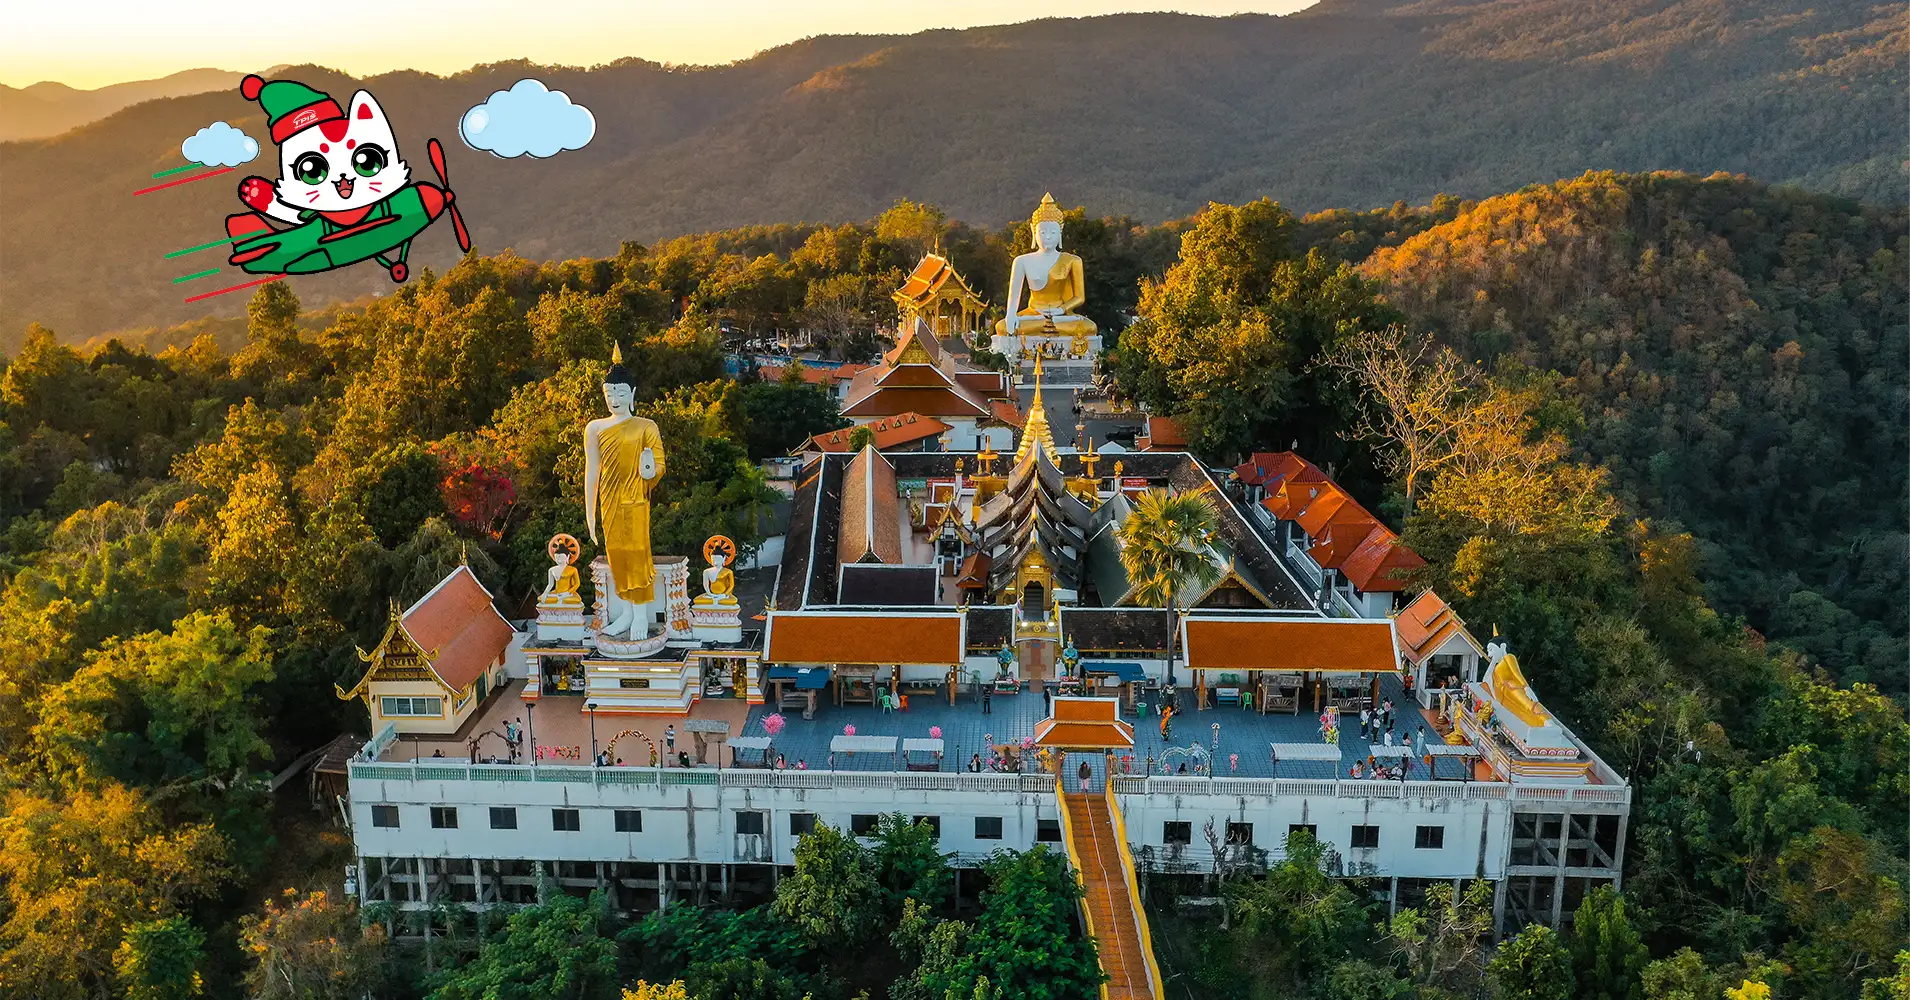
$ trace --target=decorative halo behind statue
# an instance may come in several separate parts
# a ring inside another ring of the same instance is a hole
[[[559,533],[551,537],[547,545],[547,555],[554,560],[560,551],[568,555],[570,565],[576,566],[582,551],[580,542],[572,535],[565,533]]]
[[[720,554],[724,557],[726,566],[733,567],[736,559],[737,547],[733,540],[727,536],[719,534],[706,539],[702,552],[706,563],[713,563],[713,555]]]

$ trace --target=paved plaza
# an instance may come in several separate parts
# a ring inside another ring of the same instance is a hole
[[[943,697],[911,697],[907,711],[884,711],[868,705],[835,706],[822,699],[812,720],[804,720],[796,709],[784,712],[785,726],[774,739],[774,752],[783,756],[790,768],[883,771],[902,769],[892,754],[838,755],[831,765],[829,742],[853,725],[854,735],[930,739],[932,727],[939,727],[945,744],[943,771],[966,770],[974,753],[989,761],[991,745],[1014,743],[1033,736],[1036,723],[1047,715],[1041,694],[1025,690],[1018,694],[991,696],[988,715],[973,693],[963,693],[952,708]],[[1218,761],[1215,776],[1313,778],[1346,777],[1355,762],[1364,763],[1371,747],[1381,741],[1361,739],[1356,715],[1341,718],[1338,766],[1329,761],[1289,761],[1278,764],[1277,776],[1269,748],[1272,743],[1322,744],[1316,714],[1259,713],[1230,706],[1176,715],[1165,740],[1149,695],[1150,709],[1145,718],[1122,714],[1137,730],[1131,768],[1138,774],[1153,760],[1153,773],[1162,773],[1162,761],[1175,774],[1184,762],[1190,774],[1197,770],[1190,748],[1197,743]],[[1400,720],[1394,732],[1409,739],[1424,721],[1429,742],[1439,740],[1431,725],[1404,698],[1396,679],[1386,678],[1381,691],[1393,698]],[[767,705],[751,709],[743,735],[766,736],[763,719],[775,710]],[[1435,758],[1438,778],[1458,780],[1463,766],[1455,760]],[[1414,761],[1409,778],[1428,778],[1423,762]],[[1192,689],[1182,689],[1183,704],[1191,704]],[[1219,725],[1217,752],[1214,725]]]

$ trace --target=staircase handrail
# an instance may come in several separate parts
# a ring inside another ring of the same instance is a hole
[[[1137,868],[1129,846],[1125,825],[1125,820],[1114,791],[1114,782],[1110,780],[1106,784],[1104,793],[1112,822],[1123,874],[1137,926],[1142,955],[1149,978],[1153,996],[1159,1000],[1166,998],[1163,980],[1151,941],[1151,931],[1138,890]],[[1108,772],[1111,776],[1113,772],[1111,765]]]

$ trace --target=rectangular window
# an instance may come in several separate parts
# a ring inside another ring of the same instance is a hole
[[[397,806],[389,805],[373,805],[371,809],[372,819],[372,826],[379,828],[398,828],[400,824]]]
[[[1303,832],[1317,839],[1318,835],[1317,824],[1290,824],[1288,830],[1288,837],[1290,838],[1295,834]]]
[[[766,830],[765,813],[760,811],[737,811],[735,815],[735,831],[739,834],[763,835]]]
[[[1229,821],[1226,826],[1226,843],[1231,846],[1251,845],[1253,841],[1253,827],[1251,823]]]
[[[1003,836],[1003,817],[975,817],[975,839],[982,840],[1001,840]]]
[[[1354,825],[1351,830],[1351,847],[1355,849],[1372,849],[1379,847],[1379,827],[1372,825]]]
[[[554,831],[563,832],[576,832],[580,830],[580,813],[578,809],[572,808],[553,808],[552,813],[552,827]]]
[[[517,828],[516,808],[512,807],[490,807],[489,812],[491,829],[504,829],[513,830]]]
[[[1163,824],[1162,840],[1165,845],[1189,845],[1192,841],[1192,831],[1191,822],[1185,821],[1168,821]]]
[[[1061,826],[1058,819],[1037,819],[1037,841],[1047,843],[1061,843]]]
[[[430,823],[432,828],[439,829],[456,829],[458,826],[457,807],[439,806],[432,806],[430,810]]]
[[[939,816],[915,816],[911,818],[913,824],[927,824],[933,830],[935,837],[939,839],[941,835],[941,820]]]
[[[387,717],[441,717],[443,713],[443,699],[439,697],[387,697],[380,697],[380,715]]]
[[[874,814],[853,814],[851,818],[850,827],[851,833],[856,836],[867,836],[873,834],[878,822],[878,816]]]
[[[614,813],[615,832],[639,833],[643,831],[641,811],[634,809],[617,809]]]
[[[811,813],[789,813],[789,831],[791,836],[802,837],[814,832],[817,824],[816,814]]]
[[[1416,826],[1415,847],[1419,849],[1443,849],[1444,826]]]

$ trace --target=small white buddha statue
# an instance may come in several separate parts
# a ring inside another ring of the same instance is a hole
[[[704,554],[709,566],[702,573],[703,593],[694,599],[693,607],[703,609],[736,609],[739,603],[735,595],[735,577],[730,565],[735,555],[735,544],[726,536],[717,535],[711,538],[705,543]]]
[[[580,576],[574,564],[581,547],[575,538],[567,534],[558,534],[548,542],[547,551],[554,563],[547,573],[547,586],[540,595],[537,603],[539,608],[568,609],[582,609],[583,600],[579,592]]]

